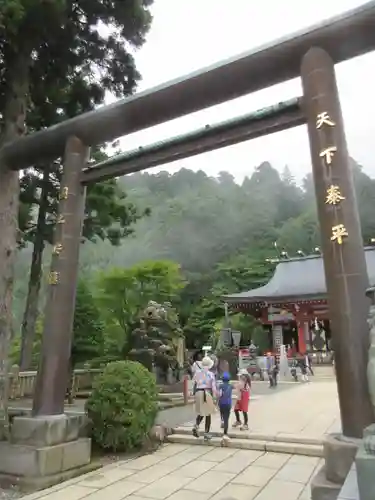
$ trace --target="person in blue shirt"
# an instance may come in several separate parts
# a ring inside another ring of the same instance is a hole
[[[228,432],[229,419],[232,405],[232,394],[233,388],[230,382],[230,375],[228,372],[224,372],[222,378],[222,382],[219,388],[219,408],[221,417],[222,425],[224,429],[223,441],[225,442],[229,439]]]

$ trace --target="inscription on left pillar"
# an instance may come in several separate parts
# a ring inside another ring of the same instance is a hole
[[[41,360],[38,372],[37,381],[33,405],[33,414],[39,416],[61,414],[64,410],[64,402],[68,377],[75,303],[76,286],[78,270],[79,252],[84,212],[85,190],[80,181],[82,169],[88,158],[88,148],[78,139],[74,137],[68,140],[66,148],[59,200],[58,214],[56,220],[51,266],[47,277],[48,285],[47,301],[45,310]]]
[[[63,226],[66,222],[65,207],[65,201],[68,200],[69,193],[69,189],[67,186],[61,187],[59,199],[60,200],[59,207],[59,212],[56,219],[55,238],[55,243],[53,247],[51,269],[48,275],[48,284],[52,286],[58,285],[60,281],[59,262],[58,262],[60,254],[64,251],[64,246],[61,241],[64,235]]]

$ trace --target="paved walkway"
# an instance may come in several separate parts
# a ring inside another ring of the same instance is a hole
[[[320,458],[229,448],[215,448],[199,445],[165,444],[158,452],[135,459],[122,461],[40,492],[25,496],[22,500],[166,500],[274,500],[278,498],[288,500],[310,500],[310,482],[321,462]],[[284,433],[318,437],[339,429],[337,395],[335,382],[321,382],[298,386],[292,390],[259,397],[253,401],[250,414],[251,431],[272,434]],[[219,427],[219,421],[216,415],[214,426]]]
[[[269,436],[282,434],[295,435],[303,435],[304,437],[321,438],[327,433],[340,432],[340,422],[336,383],[335,381],[319,381],[319,383],[314,382],[296,385],[295,389],[285,392],[277,392],[277,389],[268,389],[275,392],[270,396],[257,396],[250,402],[249,415],[249,428],[251,433],[264,434]],[[220,431],[220,418],[217,412],[213,418],[212,431]],[[190,422],[184,425],[191,426],[194,422]]]
[[[153,454],[141,457],[137,459],[108,466],[101,470],[75,479],[41,492],[23,497],[23,500],[123,500],[202,500],[273,500],[280,498],[287,500],[308,500],[310,496],[309,483],[320,463],[320,459],[313,457],[306,457],[221,448],[211,448],[207,446],[186,446],[175,444],[169,444]]]

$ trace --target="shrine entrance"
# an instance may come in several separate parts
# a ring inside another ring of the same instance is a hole
[[[298,352],[300,352],[300,347],[298,341],[298,337],[297,324],[294,322],[289,322],[286,324],[282,325],[282,330],[283,344],[287,346],[296,346],[297,353]]]
[[[63,414],[70,353],[80,241],[85,202],[85,186],[89,183],[139,170],[307,123],[320,226],[330,313],[336,359],[337,376],[343,433],[349,437],[361,437],[363,429],[373,422],[373,412],[370,400],[366,373],[368,341],[367,317],[369,304],[364,295],[368,284],[361,232],[335,75],[334,64],[375,49],[373,30],[375,19],[375,1],[360,8],[290,37],[170,83],[132,97],[4,145],[0,154],[13,169],[21,169],[42,160],[49,161],[61,155],[63,150],[65,159],[58,216],[56,226],[43,333],[42,351],[32,414],[39,417]],[[86,169],[89,147],[255,91],[301,75],[304,96],[285,107],[275,106],[265,114],[261,112],[215,127],[208,127],[189,135],[133,152],[119,159],[114,158],[96,167]],[[6,219],[0,217],[0,235]]]

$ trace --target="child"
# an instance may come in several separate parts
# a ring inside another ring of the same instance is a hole
[[[232,427],[240,427],[241,430],[248,430],[248,410],[250,395],[251,379],[246,369],[244,369],[239,371],[239,382],[237,388],[237,402],[234,410],[236,421]],[[244,423],[245,424],[241,425],[240,412],[243,412]]]
[[[230,414],[232,403],[232,391],[233,389],[230,383],[230,376],[228,372],[224,372],[222,378],[222,382],[219,388],[219,407],[223,430],[224,428],[223,442],[229,441],[228,430],[228,426]]]

